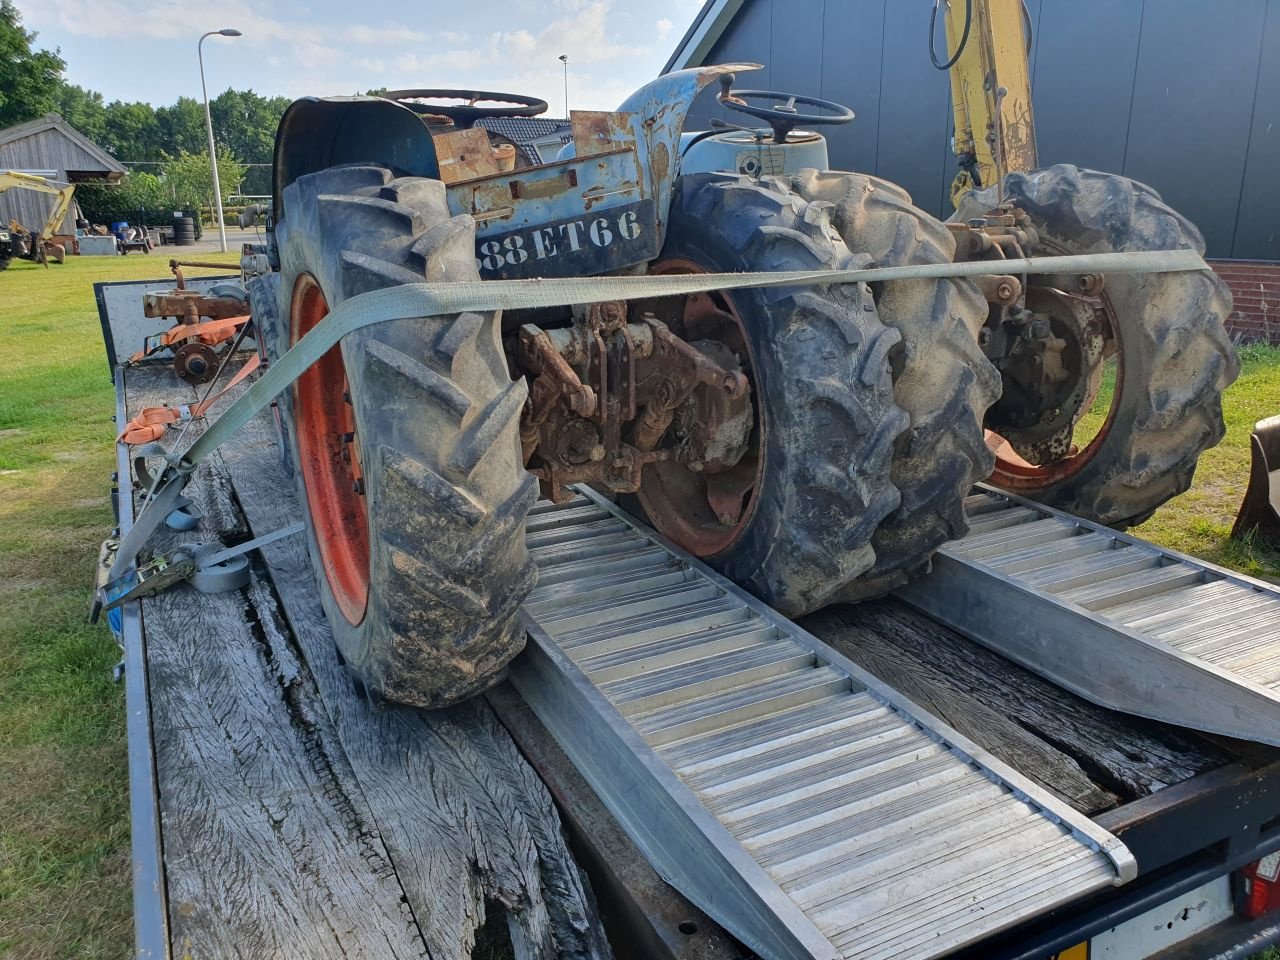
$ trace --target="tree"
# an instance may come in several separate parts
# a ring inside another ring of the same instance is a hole
[[[179,207],[193,208],[212,203],[214,195],[211,170],[207,151],[196,154],[190,153],[183,154],[164,165],[164,185],[176,199]],[[246,169],[232,156],[225,151],[218,154],[218,173],[223,199],[238,192]]]
[[[63,83],[56,91],[56,110],[72,126],[91,140],[100,144],[104,142],[106,130],[106,109],[102,95],[95,91],[89,91],[77,85]]]
[[[165,145],[164,149],[170,154],[193,153],[206,149],[206,134],[203,107],[197,100],[189,97],[181,97],[171,106],[157,108],[156,117],[161,138]]]
[[[113,101],[106,106],[102,146],[122,161],[150,161],[160,159],[165,151],[165,144],[155,110],[150,104],[141,102],[128,103]]]
[[[21,16],[11,0],[0,0],[0,128],[37,118],[56,109],[58,92],[63,83],[62,74],[66,64],[57,51],[34,50],[32,46],[37,34],[22,27]]]
[[[243,163],[269,165],[272,160],[275,136],[280,119],[291,101],[285,97],[262,97],[251,90],[241,91],[228,89],[211,101],[210,109],[219,150],[227,149]],[[270,166],[255,166],[247,170],[243,186],[244,191],[256,195],[268,194],[271,189]]]

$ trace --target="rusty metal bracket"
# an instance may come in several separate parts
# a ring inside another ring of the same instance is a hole
[[[704,385],[724,392],[730,400],[745,398],[748,387],[747,379],[741,371],[727,370],[695,347],[673,334],[665,324],[650,315],[645,315],[641,320],[652,331],[654,358],[659,369],[666,371],[666,375],[659,383],[653,397],[640,415],[635,434],[635,446],[642,451],[653,450],[671,424],[676,408],[686,400],[699,385]]]

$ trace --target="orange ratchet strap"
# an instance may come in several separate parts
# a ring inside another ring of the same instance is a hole
[[[197,339],[206,345],[213,346],[231,339],[243,325],[250,321],[250,316],[246,315],[192,324],[180,323],[161,333],[147,337],[144,341],[144,347],[129,357],[128,364],[134,364],[159,351],[181,342]]]
[[[131,446],[154,441],[161,438],[170,424],[203,416],[214,403],[258,368],[260,364],[260,357],[255,353],[226,385],[223,389],[194,404],[167,405],[145,408],[127,424],[116,441]]]

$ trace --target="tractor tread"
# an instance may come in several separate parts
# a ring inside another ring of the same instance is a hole
[[[764,406],[766,460],[761,487],[754,492],[754,513],[735,544],[707,561],[785,614],[797,616],[831,603],[843,586],[873,566],[872,534],[900,499],[889,475],[894,443],[908,419],[895,403],[888,357],[900,336],[881,322],[867,286],[857,283],[797,288],[760,288],[734,295],[749,310],[748,335],[752,345],[753,402]],[[778,178],[756,180],[724,174],[699,174],[681,177],[674,190],[664,257],[683,257],[717,270],[835,270],[860,265],[833,230],[826,205],[807,203]]]
[[[1189,488],[1200,453],[1222,440],[1225,430],[1220,396],[1239,374],[1239,364],[1224,324],[1233,307],[1228,286],[1207,267],[1202,271],[1156,274],[1108,274],[1105,293],[1118,319],[1123,382],[1113,408],[1110,428],[1090,460],[1075,474],[1053,484],[1019,488],[1015,491],[1085,518],[1119,528],[1140,524],[1167,500]],[[1029,173],[1010,174],[1005,181],[1005,198],[1029,213],[1043,236],[1069,253],[1191,249],[1204,254],[1204,238],[1190,221],[1167,206],[1153,188],[1121,176],[1062,164]],[[992,188],[965,197],[954,218],[962,219],[995,202]]]
[[[515,613],[537,576],[523,539],[524,520],[536,497],[536,482],[523,468],[517,427],[526,387],[510,378],[500,344],[500,318],[492,312],[394,320],[348,334],[341,346],[353,404],[365,484],[370,540],[370,588],[366,614],[357,625],[348,621],[334,602],[310,527],[311,554],[323,604],[342,656],[355,679],[374,696],[430,708],[453,704],[495,684],[525,641]],[[449,214],[442,184],[394,176],[387,168],[352,164],[301,177],[284,190],[285,215],[275,229],[282,267],[275,314],[287,317],[295,278],[305,272],[316,277],[331,307],[359,293],[418,281],[476,281],[473,220]],[[294,428],[293,392],[287,390],[280,402],[288,427]],[[276,351],[289,341],[277,323]],[[299,471],[297,489],[305,503],[306,491]]]
[[[893,482],[902,498],[872,537],[876,564],[840,592],[840,600],[856,601],[884,594],[926,568],[933,553],[946,541],[964,536],[969,531],[962,504],[973,484],[990,474],[994,459],[983,441],[982,417],[1001,392],[998,374],[978,348],[977,335],[988,313],[986,301],[971,281],[958,279],[912,280],[871,284],[879,314],[885,324],[902,334],[892,353],[895,401],[910,417],[910,429],[898,439],[893,462]],[[896,185],[862,174],[810,170],[790,178],[800,196],[829,207],[832,222],[853,254],[867,256],[875,266],[894,266],[951,262],[955,244],[944,224],[912,205],[909,195]]]

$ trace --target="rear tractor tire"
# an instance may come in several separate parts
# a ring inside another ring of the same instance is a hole
[[[891,478],[901,495],[901,503],[882,523],[872,539],[876,564],[840,592],[840,600],[854,602],[882,595],[928,567],[930,556],[945,542],[963,537],[969,531],[963,504],[974,483],[989,477],[995,460],[984,440],[983,417],[1000,394],[1000,374],[981,352],[977,337],[988,316],[988,304],[977,286],[963,278],[888,281],[870,284],[881,321],[901,334],[902,341],[890,354],[894,380],[894,400],[910,416],[910,429],[897,440]],[[805,200],[830,202],[832,222],[853,254],[869,256],[876,268],[952,262],[955,242],[944,224],[912,205],[909,195],[898,186],[863,174],[809,170],[792,177],[792,185]]]
[[[675,331],[693,342],[709,336],[731,352],[749,381],[753,420],[743,441],[745,452],[728,471],[710,475],[685,469],[677,458],[645,467],[638,500],[652,526],[782,612],[795,617],[833,602],[843,587],[873,566],[872,534],[900,500],[890,470],[895,440],[907,428],[907,417],[894,402],[889,356],[900,335],[880,322],[872,296],[864,283],[794,288],[748,288],[705,295],[658,302]],[[664,248],[650,272],[677,273],[845,269],[866,263],[867,257],[853,258],[830,224],[828,204],[805,202],[784,181],[715,174],[681,176],[674,188]],[[711,489],[736,471],[747,494],[725,520],[708,507]],[[679,453],[681,416],[662,442]]]
[[[1207,266],[1199,272],[1106,275],[1100,301],[1114,334],[1115,396],[1097,437],[1048,465],[1032,465],[1009,452],[1017,437],[998,454],[993,484],[1088,519],[1122,529],[1143,522],[1163,503],[1190,487],[1199,455],[1224,437],[1221,396],[1239,373],[1238,361],[1223,325],[1233,306],[1227,286]],[[1203,255],[1205,243],[1195,226],[1164,203],[1154,189],[1123,177],[1064,164],[1042,170],[1008,175],[1003,197],[1028,213],[1040,236],[1037,255],[1192,249]],[[995,187],[965,196],[953,219],[959,221],[982,216],[997,200]],[[1092,399],[1102,378],[1102,358],[1093,369],[1079,372],[1089,380],[1084,393]]]
[[[430,708],[452,704],[492,686],[524,642],[517,609],[536,578],[524,541],[524,519],[536,496],[536,482],[522,467],[518,427],[527,387],[509,376],[495,314],[465,314],[391,321],[353,333],[311,367],[279,401],[321,597],[341,654],[354,677],[374,696]],[[351,165],[303,176],[284,190],[284,215],[274,230],[281,263],[277,309],[264,330],[267,352],[279,354],[285,329],[291,345],[322,319],[329,309],[362,292],[423,280],[477,280],[472,220],[450,215],[441,182],[394,176],[383,167]],[[253,296],[271,292],[272,285],[254,283]]]

